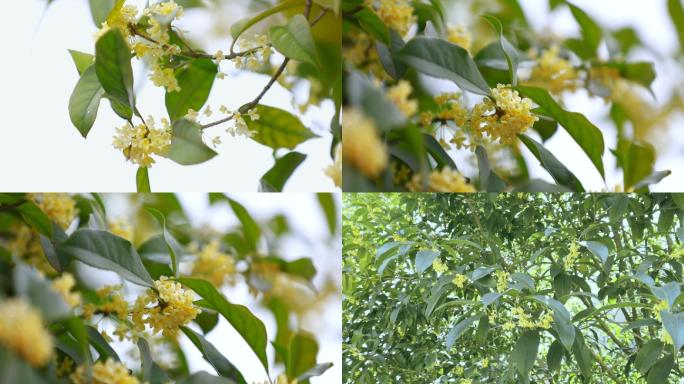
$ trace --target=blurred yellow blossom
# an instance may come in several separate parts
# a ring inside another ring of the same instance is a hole
[[[451,25],[447,27],[447,40],[452,43],[457,45],[469,51],[472,45],[472,37],[471,33],[467,30],[465,26],[461,24]]]
[[[418,101],[409,99],[412,89],[411,84],[405,80],[400,80],[397,84],[389,88],[386,95],[389,100],[392,101],[405,116],[409,117],[415,114],[418,109]]]
[[[75,217],[78,211],[76,207],[76,202],[70,195],[63,193],[41,193],[34,196],[36,203],[49,218],[64,229],[67,229]]]
[[[361,171],[365,175],[370,178],[377,178],[386,167],[388,159],[387,149],[378,136],[374,123],[361,112],[356,109],[346,108],[343,112],[342,128],[343,138],[343,143],[342,148],[344,161]]]
[[[374,9],[379,17],[389,28],[393,29],[403,36],[407,34],[415,19],[413,12],[413,7],[408,0],[366,0],[366,4]]]
[[[455,193],[462,192],[475,192],[476,190],[472,185],[468,184],[465,178],[457,171],[455,171],[448,167],[445,167],[440,170],[433,170],[428,176],[427,184],[423,182],[422,174],[416,173],[407,185],[407,190],[414,192],[418,192],[422,191],[427,192],[451,192]]]
[[[331,178],[335,185],[335,186],[340,187],[342,186],[342,146],[339,142],[335,147],[333,164],[326,167],[324,171],[327,176]]]
[[[72,274],[65,272],[61,276],[57,278],[52,281],[52,288],[56,291],[62,296],[66,303],[72,307],[78,306],[81,302],[81,297],[80,293],[71,291],[75,285],[75,280]]]
[[[133,228],[131,224],[126,217],[122,216],[108,222],[108,228],[110,232],[125,239],[129,241],[133,241]]]
[[[12,350],[34,367],[42,367],[50,361],[53,353],[53,344],[51,336],[44,326],[42,317],[40,312],[23,299],[13,298],[0,302],[0,345],[4,346]]]
[[[193,264],[192,275],[198,277],[203,278],[207,280],[217,287],[222,286],[226,281],[230,284],[236,282],[234,278],[236,273],[235,260],[232,255],[221,252],[220,247],[220,242],[217,240],[213,240],[205,245],[199,253],[197,259]]]
[[[136,377],[131,375],[129,369],[120,362],[116,361],[109,357],[105,362],[99,361],[93,364],[90,368],[90,373],[91,377],[89,380],[88,367],[84,365],[79,366],[76,370],[70,377],[74,384],[139,384],[140,382]]]
[[[560,56],[560,50],[558,46],[554,46],[543,52],[532,71],[529,82],[530,84],[543,87],[555,94],[558,94],[564,91],[575,91],[579,86],[579,78],[577,72],[571,62],[565,59]]]

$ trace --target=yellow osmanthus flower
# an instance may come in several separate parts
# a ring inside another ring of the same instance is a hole
[[[387,90],[386,97],[395,104],[398,108],[405,116],[409,117],[415,114],[418,109],[418,101],[409,99],[412,89],[411,84],[405,80],[400,80],[397,84],[391,87]]]
[[[661,335],[661,341],[666,344],[672,345],[674,344],[671,335],[664,329],[663,328]]]
[[[16,353],[34,367],[42,367],[50,361],[53,353],[53,344],[51,336],[45,328],[43,324],[43,320],[40,312],[23,299],[11,298],[0,303],[0,345],[4,346]]]
[[[469,51],[470,51],[472,44],[472,37],[471,33],[467,30],[465,26],[461,24],[449,26],[447,28],[447,40]]]
[[[684,259],[684,245],[678,244],[673,249],[668,258],[672,260],[680,260]]]
[[[489,366],[489,359],[485,357],[481,362],[482,367],[484,368],[488,368]]]
[[[496,88],[492,89],[492,95],[494,102],[490,97],[485,97],[482,103],[477,104],[473,109],[471,120],[471,127],[474,134],[481,137],[486,133],[494,140],[498,140],[503,144],[512,144],[516,139],[518,134],[522,134],[532,127],[539,118],[532,113],[533,105],[532,101],[527,98],[522,98],[517,91],[513,90],[510,86],[499,84]]]
[[[453,278],[452,283],[455,285],[459,288],[463,288],[465,283],[469,280],[468,279],[465,275],[458,274]]]
[[[500,292],[504,292],[508,287],[508,281],[510,274],[507,272],[502,270],[498,270],[494,272],[494,274],[497,280],[497,291]]]
[[[361,171],[365,175],[370,178],[376,178],[387,167],[388,157],[387,149],[378,136],[374,123],[361,112],[356,109],[350,108],[346,108],[343,112],[342,133],[343,131],[343,142],[342,149],[344,161]]]
[[[180,283],[170,280],[165,275],[153,283],[156,290],[149,289],[147,294],[139,297],[136,301],[132,311],[132,319],[135,331],[143,331],[146,324],[150,326],[154,333],[162,332],[164,336],[174,338],[176,337],[180,326],[185,325],[194,319],[201,311],[193,305],[194,296],[193,291],[182,288]]]
[[[424,183],[421,173],[416,173],[407,185],[407,190],[414,192],[442,192],[465,193],[476,192],[476,189],[472,185],[468,184],[465,178],[457,171],[455,171],[448,167],[445,167],[440,170],[433,170],[428,176],[427,183]]]
[[[149,77],[155,86],[163,87],[169,92],[179,92],[181,89],[174,74],[174,70],[171,68],[165,68],[158,65],[154,65],[150,67],[151,71]]]
[[[334,155],[334,163],[325,168],[324,173],[325,171],[326,176],[330,177],[334,183],[338,187],[342,187],[342,147],[341,143],[338,143],[335,148]]]
[[[145,124],[141,124],[134,126],[128,122],[123,126],[117,129],[113,141],[114,148],[121,150],[125,157],[132,162],[143,167],[149,167],[156,162],[152,155],[164,156],[168,151],[170,147],[172,137],[171,128],[168,120],[164,118],[160,120],[162,125],[160,128],[156,128],[156,124],[153,118],[149,117]]]
[[[87,320],[97,313],[102,314],[106,316],[111,315],[115,315],[120,320],[125,319],[129,313],[128,304],[121,293],[122,287],[121,285],[111,286],[113,285],[108,285],[96,290],[96,294],[98,297],[98,303],[88,303],[83,305],[83,315]]]
[[[559,56],[560,50],[558,46],[554,46],[543,52],[532,71],[529,82],[534,85],[538,85],[547,89],[554,94],[558,94],[564,91],[573,91],[577,89],[579,85],[579,79],[578,74],[571,62]]]
[[[669,310],[669,304],[667,300],[661,300],[653,307],[652,311],[654,315],[658,321],[662,321],[661,315],[661,311],[665,310]]]
[[[213,240],[204,246],[193,266],[192,273],[193,276],[199,277],[207,280],[217,287],[222,286],[227,280],[230,284],[234,283],[234,279],[236,271],[235,260],[232,255],[221,252],[220,247],[220,242],[217,240]]]
[[[503,329],[507,331],[511,331],[511,330],[515,329],[515,325],[513,322],[509,321],[506,321],[502,326]]]
[[[81,302],[81,297],[80,293],[76,292],[70,292],[75,285],[75,280],[72,274],[68,273],[63,273],[61,276],[52,281],[52,288],[56,291],[62,296],[66,303],[72,307],[78,306]]]
[[[574,266],[576,262],[579,257],[579,244],[576,242],[572,242],[569,248],[569,252],[568,254],[563,261],[564,263],[565,270],[571,270]]]
[[[467,378],[463,378],[459,380],[459,384],[473,384],[473,383],[472,379]]]
[[[393,29],[403,36],[407,34],[415,19],[413,7],[408,0],[366,0],[366,4],[374,9],[379,17],[389,28]]]
[[[125,239],[129,241],[133,241],[133,228],[131,224],[126,217],[122,216],[108,222],[108,228],[110,232]]]
[[[139,384],[140,382],[136,377],[131,375],[129,369],[120,362],[118,362],[111,358],[108,358],[105,362],[99,361],[92,365],[91,370],[91,378],[89,381],[87,367],[84,365],[79,366],[76,370],[70,377],[74,384]]]
[[[453,373],[458,376],[463,375],[464,371],[464,368],[461,366],[457,366],[453,368]]]
[[[138,11],[137,7],[133,5],[129,4],[113,8],[108,15],[107,20],[102,23],[99,30],[93,36],[95,40],[97,40],[112,28],[117,28],[119,30],[126,40],[130,39],[130,31],[128,25],[136,23]]]
[[[552,325],[554,320],[552,314],[547,312],[540,318],[536,324],[537,327],[543,329],[547,329],[551,328]]]
[[[44,193],[40,194],[36,194],[34,198],[37,204],[48,217],[57,224],[64,229],[68,228],[71,223],[74,219],[78,211],[76,207],[76,202],[72,197],[67,194],[61,193]]]
[[[449,269],[447,265],[443,263],[441,259],[437,258],[433,260],[432,264],[433,270],[439,274],[442,274],[448,271]]]
[[[39,234],[29,226],[22,224],[14,224],[9,229],[12,235],[7,243],[7,247],[13,254],[18,256],[29,264],[33,266],[45,275],[52,276],[56,274],[55,269],[50,265],[45,256],[42,247]]]

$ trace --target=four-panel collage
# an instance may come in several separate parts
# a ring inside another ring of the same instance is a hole
[[[146,0],[25,0],[8,4],[0,30],[6,52],[0,66],[5,123],[0,142],[0,384],[518,384],[684,384],[684,140],[678,132],[684,123],[684,0]]]

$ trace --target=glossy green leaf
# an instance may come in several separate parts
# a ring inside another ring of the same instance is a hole
[[[659,358],[664,346],[660,340],[650,340],[640,348],[636,355],[634,362],[634,366],[642,375],[646,375],[648,371],[655,363]]]
[[[156,209],[150,207],[146,207],[147,212],[151,214],[155,218],[162,228],[162,238],[166,245],[171,261],[171,269],[176,278],[179,274],[179,267],[178,267],[181,256],[185,253],[184,249],[172,234],[168,231],[165,217],[163,213]]]
[[[233,24],[230,29],[232,38],[236,41],[240,35],[259,22],[268,17],[273,15],[298,6],[302,6],[304,2],[303,0],[289,0],[278,3],[278,4],[267,9],[254,16],[251,16],[241,20]]]
[[[587,155],[601,175],[605,178],[603,162],[602,157],[605,150],[605,146],[603,136],[600,130],[594,125],[583,115],[579,113],[565,111],[553,98],[547,91],[541,88],[533,87],[515,87],[521,94],[531,99],[545,111],[547,115],[553,118],[564,128]]]
[[[482,95],[490,95],[491,91],[478,69],[476,64],[465,49],[441,39],[421,37],[416,37],[408,42],[397,54],[397,58],[422,73],[435,77],[450,80],[466,91]]]
[[[660,384],[668,382],[668,378],[671,372],[675,365],[675,362],[672,354],[668,354],[660,359],[653,365],[648,374],[647,380],[647,384]]]
[[[139,167],[136,173],[136,182],[137,192],[151,192],[150,184],[149,180],[148,169],[147,167]]]
[[[290,152],[278,159],[277,159],[273,167],[263,175],[260,181],[261,191],[266,192],[282,192],[283,189],[286,183],[297,168],[306,158],[306,155],[298,152]]]
[[[37,231],[48,238],[52,238],[53,234],[53,225],[50,219],[34,202],[28,200],[19,205],[17,209],[25,222]]]
[[[76,67],[77,71],[80,77],[90,66],[94,64],[95,60],[94,56],[91,54],[78,51],[74,50],[68,50]]]
[[[448,351],[453,347],[456,342],[467,328],[481,317],[477,315],[465,319],[456,324],[448,333],[446,339],[446,347]]]
[[[574,191],[580,192],[584,191],[584,188],[579,180],[568,168],[540,143],[525,135],[519,135],[520,139],[525,145],[540,162],[542,167],[548,171],[555,181],[559,184],[567,187]]]
[[[214,61],[207,59],[197,59],[190,62],[176,70],[175,76],[181,91],[166,92],[165,99],[165,103],[167,111],[172,122],[181,119],[187,114],[190,109],[198,111],[203,107],[207,100],[213,85],[214,80],[218,71],[218,67]]]
[[[243,384],[246,382],[239,370],[211,343],[202,336],[191,329],[187,327],[181,327],[181,329],[184,333],[201,353],[204,359],[209,362],[219,375],[229,378],[235,381],[239,384]]]
[[[78,229],[68,239],[57,246],[57,252],[85,263],[94,267],[113,271],[118,273],[124,278],[136,284],[149,287],[153,286],[153,280],[145,268],[137,252],[130,242],[107,231],[88,229]]]
[[[596,56],[597,51],[602,39],[603,32],[600,26],[584,11],[580,8],[572,4],[567,3],[573,15],[578,23],[579,24],[584,44],[591,54],[591,57]]]
[[[268,359],[266,355],[267,338],[265,326],[247,307],[240,305],[230,303],[224,296],[220,294],[212,284],[202,279],[186,278],[179,278],[180,282],[191,289],[196,293],[207,301],[211,308],[219,312],[233,327],[242,337],[247,343],[257,356],[266,371],[268,371]]]
[[[519,374],[524,378],[528,377],[530,371],[534,365],[538,351],[540,338],[538,331],[527,331],[519,337],[515,345],[511,356]]]
[[[352,15],[357,21],[363,30],[367,32],[375,38],[385,44],[390,45],[390,32],[388,28],[376,13],[367,7],[363,7],[362,9]]]
[[[585,380],[589,380],[592,376],[593,364],[593,358],[584,340],[583,336],[579,330],[577,330],[575,340],[573,347],[573,352],[576,361]]]
[[[85,70],[77,83],[69,99],[69,113],[72,124],[76,127],[84,138],[87,136],[95,121],[101,100],[104,95],[104,90],[100,84],[96,72],[96,67],[92,65]]]
[[[121,33],[118,29],[115,28],[108,31],[97,40],[96,45],[96,51],[95,70],[100,83],[105,92],[119,102],[134,110],[134,101],[133,78],[131,63],[131,59],[132,55],[128,46]]]
[[[338,220],[337,210],[336,203],[331,193],[317,193],[316,195],[320,206],[325,216],[328,225],[329,231],[331,235],[336,233]]]
[[[286,373],[288,378],[292,380],[297,378],[316,366],[316,358],[318,351],[318,343],[313,335],[303,332],[299,332],[293,336],[288,345],[288,353],[286,363]]]
[[[308,63],[317,67],[321,65],[308,21],[303,15],[297,14],[288,20],[287,25],[271,27],[268,32],[270,40],[274,48],[285,56],[293,60]]]
[[[602,263],[606,262],[608,258],[609,249],[606,245],[600,242],[596,241],[583,241],[579,243],[584,246],[591,252],[600,259]]]
[[[417,273],[422,273],[426,270],[431,266],[433,261],[439,256],[439,252],[434,250],[424,249],[420,250],[416,253],[415,266]]]
[[[297,145],[317,136],[307,129],[296,116],[286,110],[260,104],[255,107],[260,119],[254,120],[247,115],[243,115],[246,123],[250,130],[255,133],[252,138],[256,141],[274,149],[283,148],[294,149]]]
[[[88,325],[86,328],[86,332],[91,345],[96,349],[100,356],[106,358],[111,358],[117,361],[120,361],[120,358],[116,352],[109,344],[98,330],[92,326]]]
[[[200,126],[195,122],[186,119],[182,119],[176,121],[173,125],[173,137],[167,157],[172,160],[182,165],[192,165],[202,163],[209,160],[218,154],[203,142],[201,130]]]
[[[513,86],[517,85],[517,72],[520,61],[520,54],[517,48],[511,44],[509,40],[504,36],[503,27],[498,19],[491,15],[484,15],[483,17],[489,22],[496,31],[499,36],[499,47],[507,61],[510,79]]]
[[[233,211],[242,225],[242,229],[245,237],[248,242],[253,249],[256,249],[257,244],[261,236],[261,230],[256,222],[249,213],[244,207],[243,205],[232,199],[228,198],[228,201]]]
[[[639,182],[651,175],[654,171],[656,156],[655,148],[648,143],[622,142],[618,147],[618,157],[624,171],[624,177],[623,175],[625,189],[633,188]]]

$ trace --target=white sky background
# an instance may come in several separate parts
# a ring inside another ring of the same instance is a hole
[[[20,0],[12,3],[11,10],[1,16],[0,31],[4,52],[0,61],[0,108],[4,116],[0,129],[0,191],[135,191],[135,173],[138,166],[126,162],[122,154],[111,146],[115,127],[123,126],[123,120],[113,113],[106,100],[101,103],[96,123],[85,141],[68,119],[68,99],[79,77],[67,49],[73,49],[91,53],[94,49],[93,33],[97,30],[91,18],[87,0],[57,0],[46,10],[46,0]],[[217,149],[218,155],[206,163],[193,166],[182,166],[162,157],[149,171],[153,191],[256,191],[260,177],[273,165],[272,150],[251,140],[230,137],[225,131],[226,124],[208,129],[208,142],[214,135],[221,134],[223,143]],[[321,137],[307,141],[295,149],[309,155],[286,185],[286,191],[334,191],[334,184],[321,170],[333,162],[328,152],[332,138],[328,131],[333,112],[332,102],[327,102],[322,109],[313,107],[303,120],[304,124]],[[189,36],[201,42],[203,48],[210,52],[220,49],[227,51],[230,25],[248,14],[247,1],[223,1],[224,7],[214,10],[188,10],[178,25],[191,32]],[[266,76],[251,74],[236,74],[225,61],[221,69],[231,75],[222,80],[217,79],[208,102],[216,113],[220,103],[234,109],[254,98],[268,81]],[[163,90],[144,80],[142,66],[134,65],[138,104],[144,116],[153,115],[158,120],[166,115]],[[293,111],[290,94],[276,84],[263,99],[261,103]],[[145,0],[128,0],[126,4],[144,4]],[[214,26],[224,26],[219,36]],[[300,92],[299,99],[305,98],[308,93]]]
[[[341,283],[341,241],[338,235],[330,240],[325,218],[313,194],[299,193],[287,194],[231,194],[230,196],[244,205],[257,222],[264,222],[281,212],[285,215],[295,236],[285,241],[281,256],[289,260],[301,257],[312,257],[318,273],[313,284],[320,290],[326,277],[334,280],[339,287]],[[332,295],[319,310],[310,312],[299,325],[301,329],[314,333],[318,337],[319,347],[318,362],[333,362],[334,366],[319,378],[311,379],[312,384],[341,383],[342,372],[341,357],[342,310],[340,295]],[[208,334],[207,339],[239,369],[248,383],[256,382],[260,384],[267,379],[263,368],[252,351],[225,319],[220,318],[217,327]],[[227,230],[239,224],[226,202],[210,206],[206,194],[188,193],[178,195],[191,223],[195,228],[208,224],[218,230]],[[273,340],[276,333],[275,320],[269,311],[258,306],[258,302],[248,293],[245,283],[239,283],[234,287],[223,288],[223,292],[231,303],[246,305],[265,323],[269,340]],[[211,365],[204,360],[199,350],[182,334],[179,339],[186,355],[191,373],[201,370],[216,374]],[[107,284],[116,284],[118,279],[114,273],[95,269],[81,264],[80,269],[88,272],[79,274],[87,283],[96,286]],[[123,195],[105,195],[108,216],[114,218],[131,214],[129,200]],[[122,358],[138,348],[129,342],[113,342],[114,347]],[[283,365],[273,366],[273,349],[269,344],[267,350],[273,376],[284,371]],[[126,284],[126,293],[134,295],[142,293],[143,289],[131,284]],[[130,357],[127,361],[129,368],[137,369],[139,360]],[[334,195],[339,212],[341,200],[339,195]],[[201,333],[200,327],[192,326],[195,330]]]
[[[574,0],[573,3],[583,9],[593,17],[604,27],[615,29],[628,26],[635,28],[646,45],[657,55],[666,57],[677,51],[679,43],[668,14],[665,0],[644,1],[640,0]],[[605,184],[587,157],[561,127],[553,138],[545,144],[583,183],[588,190],[595,191],[607,189],[612,190],[616,184],[622,185],[622,174],[615,169],[615,159],[609,150],[615,147],[616,143],[614,127],[608,116],[609,107],[600,98],[589,98],[586,93],[581,91],[566,97],[566,109],[583,113],[603,131],[606,142],[606,153],[604,157],[607,180]],[[670,121],[670,128],[657,147],[659,157],[656,166],[656,170],[672,170],[673,174],[656,186],[652,187],[652,191],[684,191],[684,136],[680,133],[684,125],[683,115],[679,114]],[[536,31],[543,33],[550,31],[561,36],[579,36],[579,27],[565,6],[550,14],[548,10],[548,0],[519,0]],[[656,94],[660,100],[665,100],[676,87],[681,87],[683,70],[672,62],[656,61],[658,77],[653,86]],[[550,176],[538,165],[538,161],[524,148],[532,177],[541,178],[551,181]],[[641,60],[654,61],[654,53],[643,50],[633,53],[629,59],[636,61]],[[459,18],[460,11],[449,12],[454,22],[469,22]]]

